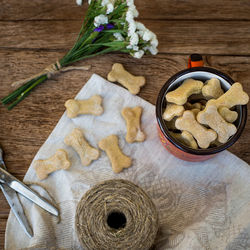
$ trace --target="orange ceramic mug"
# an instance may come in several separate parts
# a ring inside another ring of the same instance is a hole
[[[164,85],[160,91],[158,97],[156,107],[156,115],[158,126],[158,131],[160,139],[164,147],[171,153],[177,157],[183,160],[190,161],[203,161],[213,157],[218,153],[226,149],[235,143],[242,133],[247,119],[247,105],[240,106],[236,106],[236,110],[238,113],[238,119],[234,123],[237,128],[237,131],[226,143],[216,147],[205,149],[193,149],[184,145],[177,140],[170,134],[165,122],[162,117],[164,111],[166,106],[166,101],[165,97],[168,92],[173,90],[180,86],[182,82],[186,79],[191,78],[203,81],[204,82],[209,79],[216,78],[220,80],[221,86],[225,92],[228,90],[234,82],[229,76],[213,68],[203,67],[203,63],[202,58],[199,54],[194,54],[190,56],[188,64],[189,68],[185,70],[179,72],[170,78]]]

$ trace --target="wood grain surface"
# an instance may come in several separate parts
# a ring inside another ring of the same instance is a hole
[[[74,97],[94,72],[105,78],[114,62],[120,62],[132,73],[146,76],[147,84],[138,95],[155,105],[158,92],[167,79],[180,70],[186,68],[188,55],[197,52],[203,54],[206,65],[220,70],[228,74],[236,81],[240,81],[250,95],[250,2],[246,0],[237,1],[233,0],[219,1],[214,0],[200,1],[193,0],[187,1],[181,0],[135,0],[140,14],[140,19],[158,35],[160,53],[156,56],[146,56],[139,61],[127,55],[117,53],[93,58],[77,64],[78,65],[91,64],[92,68],[88,71],[72,71],[58,76],[40,86],[27,98],[11,111],[7,111],[4,107],[0,105],[0,142],[5,152],[5,161],[10,172],[22,180],[34,156],[49,135],[64,111],[64,102],[68,99]],[[24,0],[2,0],[0,11],[0,74],[1,78],[0,91],[0,98],[11,92],[10,83],[38,72],[46,66],[62,56],[72,45],[80,27],[86,6],[78,7],[73,0],[53,0],[49,1],[37,0],[32,1]],[[250,152],[249,148],[250,136],[250,115],[241,138],[228,150],[250,164]],[[0,250],[4,245],[4,234],[9,210],[9,206],[0,192]]]
[[[203,54],[243,55],[250,55],[250,21],[210,21],[204,20],[198,21],[182,20],[178,21],[174,20],[143,20],[143,23],[157,34],[159,41],[159,49],[161,53],[188,54],[192,53],[196,50]],[[58,21],[50,20],[43,20],[37,21],[0,21],[0,35],[1,33],[0,46],[1,49],[21,49],[29,50],[33,49],[52,50],[65,50],[72,47],[78,32],[81,26],[81,22],[77,20]]]
[[[140,14],[139,18],[147,19],[191,20],[250,20],[250,4],[249,0],[209,0],[205,1],[189,0],[156,0],[152,1],[148,0],[136,0],[135,2]],[[31,1],[27,0],[1,0],[0,20],[40,20],[44,19],[55,20],[78,20],[83,18],[83,12],[88,8],[86,4],[80,7],[76,5],[74,0],[52,0],[48,1],[40,0],[35,0]]]

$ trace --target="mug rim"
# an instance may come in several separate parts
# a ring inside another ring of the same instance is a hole
[[[247,117],[247,105],[241,105],[239,115],[239,124],[237,128],[237,132],[225,143],[219,146],[213,148],[201,149],[194,149],[187,146],[181,143],[173,137],[169,133],[166,125],[162,117],[162,103],[164,99],[168,89],[175,80],[184,75],[193,72],[200,71],[212,73],[224,79],[231,85],[235,82],[231,77],[224,73],[220,71],[213,68],[207,67],[196,67],[187,69],[178,72],[168,79],[166,83],[162,87],[158,95],[156,106],[156,114],[157,122],[162,132],[167,139],[175,146],[184,152],[196,155],[209,155],[218,153],[226,149],[234,144],[238,140],[244,129],[246,123]]]

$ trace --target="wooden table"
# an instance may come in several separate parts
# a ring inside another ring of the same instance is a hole
[[[201,1],[191,0],[187,1],[181,0],[137,0],[136,4],[140,14],[140,20],[150,29],[158,35],[160,53],[156,56],[145,56],[142,60],[137,60],[128,55],[117,53],[98,57],[78,64],[79,65],[92,64],[91,70],[86,72],[74,71],[63,74],[37,88],[31,95],[11,111],[7,111],[4,107],[0,105],[0,142],[5,152],[5,160],[10,172],[22,180],[34,156],[49,135],[64,111],[64,103],[68,98],[73,98],[94,72],[105,78],[114,62],[120,62],[131,72],[138,75],[145,75],[147,79],[147,84],[138,95],[154,105],[161,87],[170,76],[186,67],[189,54],[198,52],[204,56],[205,64],[229,74],[234,80],[242,83],[246,91],[250,94],[250,2],[246,0],[213,0]],[[48,1],[40,0],[31,1],[25,0],[2,0],[0,11],[0,74],[1,78],[0,91],[0,98],[11,92],[10,83],[38,72],[46,66],[62,56],[72,45],[80,28],[87,4],[81,7],[77,6],[74,0],[52,0]],[[248,122],[240,139],[229,150],[250,164],[250,152],[249,148],[250,130],[249,115]],[[5,227],[9,211],[9,207],[2,194],[0,194],[0,248],[3,248]]]

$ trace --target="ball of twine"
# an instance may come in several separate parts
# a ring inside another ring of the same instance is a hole
[[[142,250],[148,249],[152,246],[155,239],[158,228],[158,214],[155,206],[147,194],[140,188],[131,182],[124,180],[118,180],[116,179],[103,182],[95,186],[84,194],[77,207],[75,222],[76,231],[80,242],[84,249],[101,249],[119,249]]]

